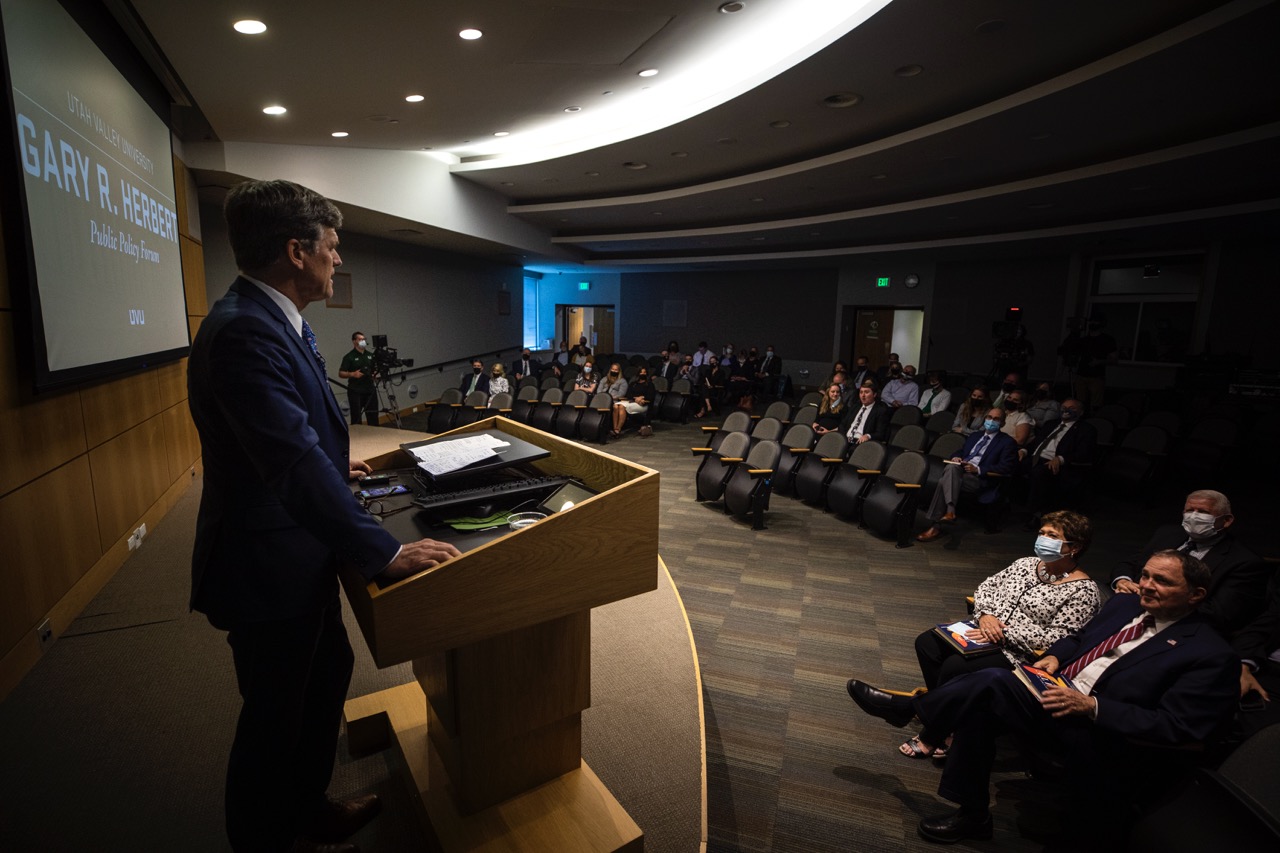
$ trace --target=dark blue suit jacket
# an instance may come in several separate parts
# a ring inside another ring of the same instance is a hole
[[[1232,712],[1238,698],[1240,670],[1239,658],[1201,615],[1194,612],[1155,635],[1108,667],[1091,691],[1098,701],[1097,727],[1126,737],[1164,744],[1185,744],[1208,739]],[[1111,636],[1142,612],[1139,595],[1114,595],[1080,632],[1062,639],[1047,649],[1064,667]]]
[[[274,302],[253,283],[240,278],[210,310],[193,341],[188,368],[189,404],[201,441],[205,477],[195,539],[191,606],[221,627],[230,621],[257,621],[297,616],[328,605],[337,595],[336,563],[345,561],[370,578],[396,555],[399,543],[357,504],[348,485],[349,440],[346,422],[317,360]]]
[[[488,394],[490,385],[489,375],[483,371],[479,376],[476,386],[476,391]],[[473,373],[469,371],[463,375],[459,385],[459,390],[466,396],[470,387]]]
[[[1003,432],[997,432],[984,453],[977,468],[981,475],[993,473],[1008,477],[1013,474],[1018,463],[1017,451],[1018,447],[1016,441]],[[968,436],[960,452],[952,458],[967,460],[985,433],[978,431]]]

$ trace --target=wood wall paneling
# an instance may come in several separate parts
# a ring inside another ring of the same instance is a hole
[[[102,550],[94,508],[94,497],[88,457],[82,455],[0,499],[0,541],[4,542],[5,556],[0,563],[0,649],[6,650],[17,643],[25,632],[33,630],[40,620],[101,556]]]
[[[167,457],[169,482],[177,481],[195,462],[200,456],[201,451],[198,433],[193,423],[187,403],[183,401],[165,410],[161,417],[163,424]]]
[[[203,250],[201,245],[188,237],[180,236],[179,241],[188,314],[203,315],[208,313],[208,304],[204,269]]]
[[[0,494],[4,494],[85,452],[87,447],[79,394],[75,391],[34,395],[28,380],[18,376],[14,353],[14,314],[0,311],[0,455]]]
[[[187,400],[186,376],[188,359],[184,358],[177,361],[162,365],[155,369],[159,390],[159,404],[162,409],[167,409],[178,403]]]
[[[89,452],[101,545],[104,551],[131,528],[136,521],[163,493],[170,484],[167,456],[165,449],[163,418],[156,416],[93,449]]]
[[[155,369],[103,382],[82,386],[81,397],[87,442],[92,449],[158,414],[162,409],[159,384]]]

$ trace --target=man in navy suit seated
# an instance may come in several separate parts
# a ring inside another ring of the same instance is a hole
[[[309,304],[332,297],[342,213],[315,191],[286,181],[249,181],[232,188],[224,204],[229,238],[241,275],[209,311],[192,344],[188,370],[189,405],[201,442],[204,476],[192,564],[192,607],[228,636],[242,705],[228,764],[225,796],[227,833],[234,851],[356,851],[345,839],[376,815],[380,807],[376,794],[338,801],[327,797],[341,718],[354,660],[341,612],[337,569],[344,564],[367,578],[403,579],[459,555],[455,546],[426,539],[401,545],[356,500],[348,482],[371,472],[366,462],[350,459],[347,422],[328,384],[316,337],[300,312]]]
[[[944,533],[938,522],[950,522],[956,519],[956,506],[962,492],[976,494],[980,503],[989,504],[998,498],[998,480],[990,475],[1008,477],[1014,473],[1018,462],[1018,447],[1015,440],[1001,431],[1006,416],[1003,408],[993,408],[988,412],[984,422],[984,430],[969,435],[960,452],[952,458],[940,481],[926,515],[934,523],[930,528],[916,537],[917,541],[928,542],[936,539]]]
[[[460,380],[459,389],[465,397],[471,393],[478,391],[488,394],[490,385],[489,378],[485,373],[483,360],[477,357],[471,361],[471,372],[464,374]]]
[[[946,843],[992,836],[988,787],[999,734],[1011,731],[1063,756],[1072,794],[1094,802],[1073,812],[1074,830],[1087,821],[1104,821],[1126,811],[1143,786],[1154,786],[1160,781],[1141,758],[1140,746],[1183,747],[1210,739],[1230,717],[1239,695],[1240,659],[1196,609],[1206,593],[1211,573],[1201,561],[1187,554],[1169,550],[1153,554],[1141,572],[1139,595],[1115,595],[1082,630],[1053,644],[1036,666],[1071,679],[1076,687],[1049,687],[1037,698],[1009,669],[989,669],[962,676],[917,697],[889,693],[851,679],[846,688],[861,709],[901,727],[918,715],[931,729],[954,733],[938,795],[960,806],[956,811],[920,821],[919,832],[926,839]],[[1089,849],[1123,849],[1123,836],[1104,832],[1090,836]]]

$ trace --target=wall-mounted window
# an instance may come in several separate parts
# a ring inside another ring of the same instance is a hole
[[[1183,363],[1193,350],[1196,314],[1204,283],[1204,256],[1188,255],[1106,260],[1095,262],[1089,315],[1104,320],[1104,332],[1116,339],[1120,361],[1155,363]]]
[[[540,349],[542,345],[538,331],[538,288],[539,282],[537,278],[526,276],[523,280],[523,346],[536,350]]]

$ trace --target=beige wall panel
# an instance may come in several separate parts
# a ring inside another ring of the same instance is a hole
[[[131,528],[138,518],[162,495],[169,484],[167,455],[165,451],[163,419],[157,416],[133,428],[89,452],[102,550],[106,549]]]
[[[187,358],[183,359],[159,366],[154,370],[159,386],[159,402],[161,409],[166,409],[187,399],[186,377],[187,365]]]
[[[189,315],[188,317],[190,338],[193,342],[203,319],[203,315]]]
[[[162,414],[167,455],[169,482],[177,481],[184,473],[188,471],[200,455],[199,437],[191,417],[187,404],[183,401],[165,410]]]
[[[0,563],[0,648],[6,651],[17,643],[22,634],[34,629],[37,623],[101,556],[102,550],[93,504],[94,499],[88,457],[81,456],[0,499],[0,542],[4,543],[4,558]]]
[[[18,378],[14,355],[13,314],[0,311],[0,494],[4,494],[83,453],[87,447],[79,393],[74,390],[35,396],[28,380]]]
[[[85,431],[89,448],[95,447],[147,420],[158,414],[162,410],[157,372],[153,369],[112,380],[81,387],[81,401],[84,415]]]
[[[203,250],[200,244],[185,236],[180,236],[179,240],[188,314],[205,315],[208,311],[208,302],[205,281]]]

